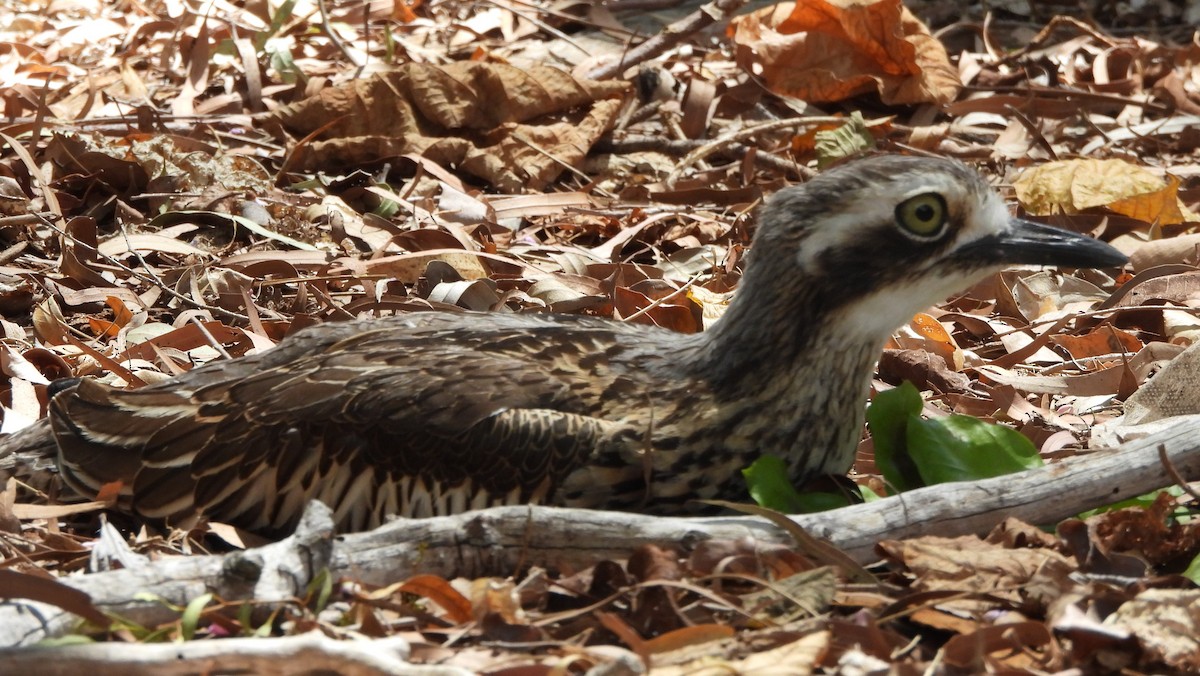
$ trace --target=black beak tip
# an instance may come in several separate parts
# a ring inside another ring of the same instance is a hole
[[[1012,229],[1000,239],[1000,254],[1009,263],[1085,268],[1106,268],[1122,266],[1129,261],[1127,256],[1111,245],[1089,236],[1054,227],[1015,218],[1011,221]]]

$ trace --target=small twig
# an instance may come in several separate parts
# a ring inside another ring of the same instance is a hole
[[[1060,26],[1067,25],[1076,29],[1080,32],[1090,36],[1107,47],[1115,47],[1118,43],[1092,26],[1076,18],[1064,15],[1057,15],[1024,46],[1009,54],[1001,63],[1010,63],[1041,47]]]
[[[624,153],[653,151],[673,156],[682,156],[707,144],[704,140],[681,139],[675,140],[658,137],[635,135],[629,135],[617,140],[611,139],[603,140],[594,147],[597,152]],[[808,180],[814,173],[803,165],[757,148],[754,158],[755,164],[764,168],[784,172],[793,177]],[[743,156],[751,150],[751,146],[739,143],[731,143],[725,149],[730,155]]]
[[[11,227],[43,223],[55,214],[51,212],[40,212],[38,213],[31,213],[12,216],[0,217],[0,227]]]
[[[1139,100],[1133,97],[1094,92],[1072,88],[1027,85],[1017,86],[994,86],[984,87],[967,85],[961,90],[965,93],[1008,94],[1059,99],[1076,99],[1140,107],[1149,111],[1164,114],[1174,113],[1174,106],[1163,104],[1148,100]]]
[[[533,15],[533,16],[515,9],[507,4],[503,4],[494,0],[484,0],[482,1],[528,21],[543,31],[554,36],[565,43],[576,49],[586,57],[592,57],[591,53],[576,42],[568,35],[557,29]],[[533,8],[540,12],[545,10],[541,8]]]
[[[593,183],[593,178],[569,163],[555,156],[539,146],[519,133],[513,133],[512,138],[554,162],[584,181],[585,185]],[[615,197],[611,194],[596,186],[596,190],[606,197]]]
[[[737,130],[732,130],[690,152],[672,171],[665,182],[672,186],[686,169],[707,157],[734,143],[742,141],[757,135],[799,126],[842,123],[846,121],[845,117],[825,116],[791,118],[772,121]]]
[[[212,347],[227,360],[234,359],[216,339],[198,318],[193,314],[188,320],[194,324],[204,337],[211,347]]]
[[[1004,105],[1005,110],[1017,120],[1029,133],[1037,144],[1044,149],[1052,160],[1059,160],[1058,156],[1052,145],[1045,137],[1041,131],[1034,122],[1012,105]]]
[[[587,74],[590,79],[601,80],[616,77],[632,66],[652,59],[664,53],[690,36],[721,20],[729,17],[744,5],[747,0],[716,0],[704,5],[688,16],[663,28],[659,33],[637,46],[631,49],[620,59],[594,69]]]
[[[337,34],[330,22],[327,6],[325,0],[318,0],[321,28],[332,43],[355,68],[362,68],[365,64],[360,64],[353,54],[349,47],[345,44]]]
[[[1197,492],[1180,474],[1170,458],[1165,444],[1160,443],[1157,448],[1160,461],[1168,474],[1178,487],[1198,502],[1200,502],[1200,492]]]
[[[684,284],[669,294],[660,298],[653,300],[650,304],[626,317],[621,318],[621,321],[630,321],[647,313],[654,308],[667,302],[677,297],[699,281],[703,274],[697,274],[691,278]]]

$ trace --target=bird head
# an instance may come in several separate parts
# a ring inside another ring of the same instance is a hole
[[[1086,236],[1012,217],[1000,196],[975,171],[955,160],[891,155],[857,160],[822,173],[806,183],[780,191],[763,208],[745,281],[761,287],[789,274],[803,277],[798,296],[806,314],[827,312],[848,330],[872,336],[885,336],[916,313],[975,283],[988,274],[1007,266],[1024,264],[1075,267],[1109,267],[1124,264],[1126,257],[1108,244]]]

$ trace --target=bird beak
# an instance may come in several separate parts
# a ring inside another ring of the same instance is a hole
[[[1011,218],[1009,231],[979,239],[960,248],[956,256],[967,260],[989,264],[1010,264],[1049,265],[1065,267],[1098,268],[1120,266],[1127,262],[1128,258],[1112,246],[1093,238],[1058,228],[1040,224],[1018,218]]]

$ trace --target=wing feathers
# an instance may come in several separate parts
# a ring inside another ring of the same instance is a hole
[[[600,448],[644,437],[619,416],[608,417],[614,403],[603,399],[603,392],[632,387],[629,375],[604,371],[604,360],[591,360],[585,372],[577,364],[600,343],[620,342],[624,329],[607,323],[593,325],[597,335],[568,341],[531,333],[529,321],[500,317],[466,319],[430,313],[375,322],[326,325],[305,331],[263,355],[203,366],[170,381],[133,391],[113,390],[86,379],[56,395],[51,406],[51,422],[69,482],[87,490],[117,479],[132,487],[135,510],[155,518],[184,519],[200,514],[257,530],[274,531],[292,526],[309,498],[327,501],[342,527],[362,528],[382,522],[388,515],[419,516],[449,513],[491,504],[552,498],[558,484]],[[593,327],[546,320],[547,331]],[[646,331],[631,334],[644,343]]]

